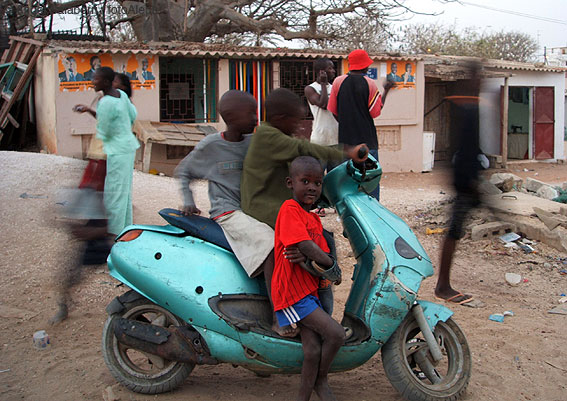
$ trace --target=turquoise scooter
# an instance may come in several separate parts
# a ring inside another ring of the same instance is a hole
[[[111,301],[107,307],[108,317],[103,330],[103,353],[106,364],[115,378],[132,391],[153,394],[169,391],[180,385],[197,365],[227,363],[241,366],[262,376],[277,373],[300,373],[303,355],[300,339],[282,338],[271,330],[272,316],[263,278],[249,279],[232,252],[219,226],[211,220],[197,216],[184,217],[174,209],[164,209],[159,213],[170,224],[162,226],[133,225],[126,228],[116,240],[108,260],[109,274],[132,289]],[[386,374],[394,387],[408,400],[457,400],[465,391],[471,375],[471,355],[465,336],[451,317],[452,312],[444,306],[417,299],[417,293],[423,279],[433,274],[432,263],[410,228],[400,219],[367,194],[380,182],[382,170],[371,155],[365,165],[356,165],[350,160],[330,172],[324,179],[323,196],[339,215],[357,261],[342,323],[352,333],[336,356],[331,371],[338,372],[353,369],[365,363],[380,349]]]

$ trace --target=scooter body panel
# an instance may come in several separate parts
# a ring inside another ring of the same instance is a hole
[[[175,236],[153,231],[144,231],[138,238],[127,242],[117,242],[114,246],[108,260],[110,274],[145,296],[157,304],[169,310],[190,324],[215,331],[234,339],[239,339],[234,329],[212,312],[208,304],[208,299],[219,294],[236,293],[265,295],[265,290],[258,279],[249,279],[233,253],[217,246],[190,236]]]
[[[246,364],[249,369],[256,370],[269,371],[273,373],[300,373],[303,360],[303,351],[299,336],[296,340],[283,339],[267,336],[252,332],[240,333],[240,341],[248,357],[253,359],[258,362],[253,365],[250,361]],[[334,359],[331,367],[331,371],[336,372],[350,370],[360,366],[368,360],[378,351],[382,344],[372,339],[355,345],[346,345],[341,348]]]

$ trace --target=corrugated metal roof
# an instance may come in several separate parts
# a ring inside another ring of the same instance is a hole
[[[72,53],[97,53],[102,52],[116,54],[144,54],[166,56],[191,56],[221,58],[250,58],[257,59],[280,58],[317,58],[321,57],[334,58],[346,58],[349,53],[335,50],[325,50],[278,48],[253,47],[187,42],[108,42],[86,41],[53,41],[46,41],[46,50],[61,51]],[[419,61],[420,57],[406,55],[370,54],[374,61],[399,60]]]
[[[507,76],[512,76],[514,71],[554,72],[559,73],[565,72],[565,69],[552,66],[547,66],[542,63],[524,63],[520,62],[503,60],[486,59],[471,57],[438,55],[421,55],[425,64],[425,77],[431,77],[461,79],[466,79],[468,74],[465,69],[468,62],[473,61],[479,61],[483,64],[486,77]]]

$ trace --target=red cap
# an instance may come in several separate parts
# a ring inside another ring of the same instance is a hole
[[[369,57],[367,52],[361,49],[357,49],[353,51],[348,55],[349,70],[362,70],[370,66],[374,61]]]

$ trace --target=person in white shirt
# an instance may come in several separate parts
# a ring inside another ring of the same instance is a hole
[[[308,102],[313,118],[312,132],[310,140],[313,143],[326,146],[336,146],[338,143],[338,123],[333,114],[327,110],[327,105],[332,86],[330,82],[334,79],[336,74],[333,62],[325,57],[314,61],[314,70],[317,77],[316,81],[305,87],[304,92]],[[328,171],[332,170],[339,163],[329,161],[326,166],[322,166]],[[318,209],[317,213],[324,216],[324,209]]]

